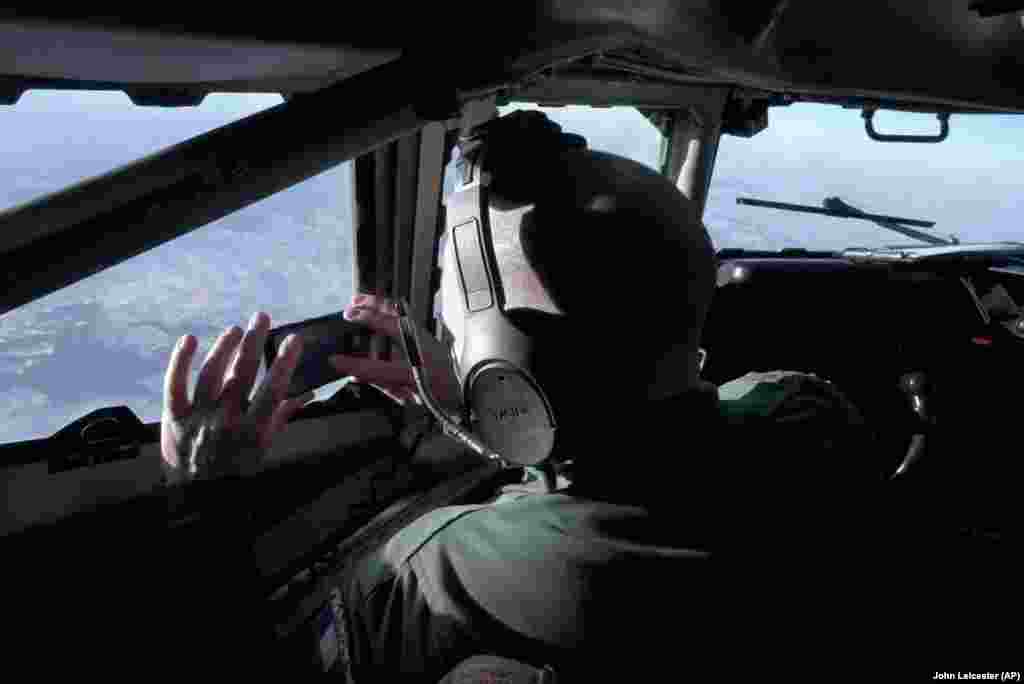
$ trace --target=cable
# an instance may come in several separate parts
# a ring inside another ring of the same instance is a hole
[[[408,305],[403,298],[396,302],[400,332],[399,339],[409,363],[417,389],[424,404],[440,425],[444,434],[489,460],[495,461],[507,466],[506,460],[499,454],[490,449],[483,441],[471,432],[462,428],[457,421],[448,415],[429,390],[423,376],[424,368],[415,324],[408,314]]]

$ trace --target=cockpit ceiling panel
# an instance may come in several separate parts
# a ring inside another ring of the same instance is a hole
[[[45,87],[48,81],[60,88],[79,82],[109,87],[156,86],[183,91],[196,89],[205,92],[304,92],[319,89],[399,57],[400,50],[395,48],[358,48],[347,45],[282,40],[266,41],[252,38],[191,35],[146,29],[0,21],[0,81],[24,80],[29,87]]]
[[[1024,111],[1024,25],[1012,2],[987,0],[986,7],[1000,5],[1001,12],[978,11],[969,0],[859,0],[851,3],[814,0],[542,0],[531,3],[503,3],[498,12],[461,4],[376,3],[352,13],[252,12],[224,19],[198,14],[153,19],[148,16],[86,17],[71,13],[0,13],[0,86],[8,90],[54,82],[161,86],[171,90],[303,92],[316,89],[404,55],[422,65],[425,82],[470,93],[496,88],[538,88],[555,100],[561,71],[573,73],[573,101],[587,95],[577,87],[583,77],[600,102],[603,78],[615,92],[622,92],[622,80],[687,88],[689,82],[736,85],[777,94],[809,94],[827,98],[872,97],[884,103],[916,103]]]

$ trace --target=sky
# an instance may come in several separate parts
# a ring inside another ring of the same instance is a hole
[[[170,351],[178,337],[190,332],[200,339],[191,381],[213,340],[229,325],[243,325],[256,310],[268,311],[276,325],[337,312],[352,296],[351,165],[343,165],[8,314],[0,316],[0,443],[47,436],[94,409],[127,404],[147,423],[160,420],[163,375]],[[736,205],[737,196],[816,205],[834,195],[866,211],[935,221],[937,234],[955,234],[963,241],[1024,239],[1018,216],[1017,179],[1024,177],[1024,157],[1020,151],[1024,119],[1007,116],[952,117],[950,139],[939,145],[880,144],[867,139],[859,111],[821,105],[795,105],[770,110],[770,128],[749,139],[723,137],[704,220],[716,247],[837,249],[909,242],[907,238],[861,222]],[[0,212],[282,101],[274,95],[212,95],[196,108],[170,109],[134,107],[123,93],[28,92],[15,106],[0,106]],[[566,107],[544,110],[567,130],[585,135],[591,148],[621,154],[657,169],[660,140],[656,129],[633,109]],[[885,132],[934,132],[939,124],[932,115],[877,114],[876,127]],[[337,383],[318,392],[321,398],[335,391]]]

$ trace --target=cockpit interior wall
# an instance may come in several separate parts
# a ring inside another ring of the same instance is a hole
[[[153,492],[161,480],[159,445],[157,441],[142,445],[136,458],[54,474],[46,461],[0,468],[0,488],[5,504],[0,519],[0,537],[39,525],[53,523],[73,515],[93,510],[103,505],[126,501]],[[356,411],[297,421],[288,426],[288,439],[274,443],[264,470],[270,471],[295,462],[315,460],[318,454],[339,452],[363,442],[395,436],[391,417],[372,411]]]

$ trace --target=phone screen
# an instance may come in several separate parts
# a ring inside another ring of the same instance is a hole
[[[265,358],[268,370],[276,358],[281,344],[291,334],[299,335],[303,342],[303,350],[288,392],[289,399],[331,383],[343,377],[327,362],[330,356],[340,354],[366,355],[369,351],[372,332],[365,326],[346,321],[340,313],[297,323],[281,326],[270,331],[265,344]]]

